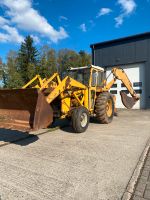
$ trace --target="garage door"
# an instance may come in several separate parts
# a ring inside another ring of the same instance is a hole
[[[132,84],[134,89],[136,92],[140,97],[140,101],[139,101],[135,104],[133,108],[136,109],[145,108],[145,92],[144,85],[145,87],[144,76],[144,64],[133,64],[131,65],[121,66],[122,70],[123,68],[124,70],[128,76]],[[120,93],[121,90],[127,93],[129,97],[130,96],[131,96],[128,92],[126,88],[122,83],[120,80],[117,80],[115,84],[113,86],[110,91],[112,94],[116,95],[116,99],[117,99],[116,103],[116,107],[119,108],[124,108],[124,107],[121,100]],[[111,81],[113,77],[114,76],[110,75],[111,71],[112,70],[108,68],[106,72],[106,77],[108,77],[107,82]]]

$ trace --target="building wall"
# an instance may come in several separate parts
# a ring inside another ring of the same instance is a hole
[[[96,65],[101,66],[105,68],[107,67],[114,66],[124,65],[138,63],[144,63],[145,69],[145,100],[146,108],[150,108],[150,36],[148,37],[144,38],[137,38],[126,41],[127,40],[118,41],[110,43],[106,43],[93,46],[92,51],[93,64]]]

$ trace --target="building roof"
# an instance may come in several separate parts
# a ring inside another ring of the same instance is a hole
[[[119,42],[131,41],[132,40],[143,39],[150,38],[150,32],[146,32],[144,33],[130,36],[117,39],[107,41],[96,43],[90,45],[91,48],[93,48],[97,46],[101,46],[113,44]]]

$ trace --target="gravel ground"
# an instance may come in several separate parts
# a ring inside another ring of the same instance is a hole
[[[150,136],[150,111],[144,111],[132,110],[130,111],[120,111],[118,116],[110,125],[102,125],[92,122],[86,132],[81,134],[74,134],[70,127],[59,130],[41,135],[28,138],[13,143],[12,136],[13,132],[10,131],[6,134],[3,129],[0,132],[0,142],[5,141],[5,133],[8,141],[9,133],[11,137],[11,144],[0,147],[0,192],[1,200],[65,200],[120,200],[130,179],[142,152]]]

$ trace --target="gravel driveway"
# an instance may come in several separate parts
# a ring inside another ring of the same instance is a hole
[[[121,199],[126,187],[149,137],[150,137],[150,111],[144,111],[132,110],[130,111],[120,111],[118,116],[110,125],[102,125],[95,123],[91,123],[87,131],[81,134],[73,134],[71,128],[63,128],[63,130],[58,130],[38,136],[32,137],[0,147],[0,192],[1,200],[75,200],[117,200]],[[5,140],[5,134],[4,130],[0,130],[0,141]],[[11,135],[12,136],[13,132],[9,131],[7,138]]]

